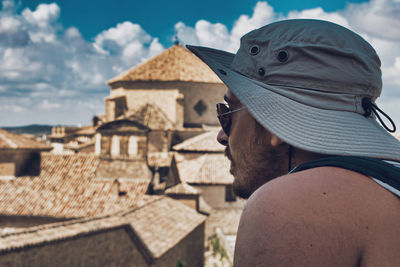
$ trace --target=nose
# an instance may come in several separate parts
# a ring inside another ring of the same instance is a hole
[[[222,129],[220,129],[219,133],[218,131],[217,140],[218,142],[223,145],[226,146],[228,145],[228,137]]]

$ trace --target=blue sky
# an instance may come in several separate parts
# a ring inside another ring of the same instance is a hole
[[[174,34],[174,26],[178,21],[182,21],[188,25],[194,25],[199,19],[204,19],[212,23],[223,23],[228,29],[232,28],[234,22],[240,15],[245,14],[251,15],[258,0],[232,0],[228,1],[224,0],[208,0],[198,1],[176,0],[169,1],[161,0],[152,1],[124,0],[109,1],[103,0],[99,0],[95,2],[87,1],[66,0],[60,1],[48,1],[22,0],[20,3],[20,8],[29,8],[33,10],[41,3],[57,3],[61,10],[60,15],[60,21],[64,27],[76,26],[80,31],[85,39],[89,40],[93,38],[102,31],[112,27],[124,21],[129,21],[139,24],[150,35],[159,37],[161,43],[167,46],[172,44],[172,38]],[[320,6],[327,12],[335,11],[344,9],[347,3],[357,3],[368,2],[365,0],[356,0],[346,1],[342,0],[328,1],[313,0],[293,1],[272,0],[268,2],[274,9],[278,13],[286,14],[290,11],[295,10],[301,10],[313,8]]]
[[[400,0],[340,1],[264,1],[248,0],[212,1],[208,0],[198,1],[131,1],[86,1],[66,0],[60,1],[2,0],[0,12],[0,126],[11,126],[35,123],[48,124],[89,124],[93,115],[104,114],[104,99],[109,93],[109,89],[105,82],[123,71],[160,53],[172,45],[172,38],[176,32],[182,43],[208,46],[233,52],[239,47],[239,37],[251,30],[277,20],[292,18],[311,18],[328,20],[345,26],[360,34],[372,44],[381,57],[384,83],[384,92],[378,104],[400,124],[400,26]]]

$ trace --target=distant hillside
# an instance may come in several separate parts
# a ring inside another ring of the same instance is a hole
[[[13,132],[19,134],[32,134],[36,136],[41,136],[45,134],[47,135],[51,133],[51,130],[53,126],[49,125],[40,125],[34,124],[32,125],[21,126],[11,127],[0,127],[11,132]]]

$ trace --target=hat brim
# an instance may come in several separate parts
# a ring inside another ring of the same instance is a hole
[[[270,85],[259,86],[256,81],[233,70],[230,66],[235,55],[224,51],[198,46],[186,46],[190,50],[208,65],[247,108],[252,115],[261,125],[286,142],[301,149],[317,153],[333,155],[361,156],[386,159],[400,160],[400,142],[379,125],[374,118],[367,118],[355,112],[322,109],[303,104],[276,93],[277,89]]]

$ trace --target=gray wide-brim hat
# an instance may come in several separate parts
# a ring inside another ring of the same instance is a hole
[[[374,102],[381,92],[382,83],[379,58],[370,44],[357,34],[339,25],[325,21],[296,19],[281,21],[270,24],[244,35],[241,39],[241,46],[236,54],[204,47],[186,46],[210,67],[247,108],[252,115],[261,125],[286,142],[301,149],[318,153],[334,155],[348,155],[400,160],[400,142],[375,121],[376,107]]]

